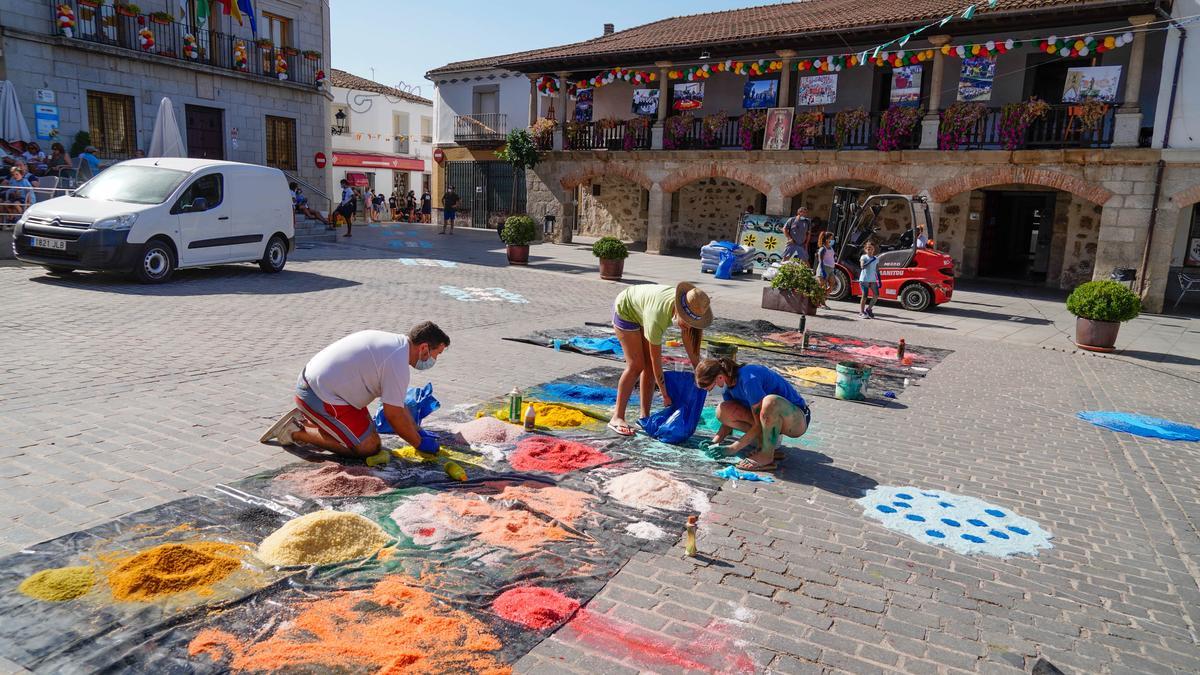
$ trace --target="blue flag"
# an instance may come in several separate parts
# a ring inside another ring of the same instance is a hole
[[[237,5],[243,14],[249,18],[251,28],[253,36],[257,38],[257,26],[256,13],[252,4],[252,0],[237,0]]]

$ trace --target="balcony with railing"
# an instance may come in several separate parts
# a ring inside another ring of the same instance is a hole
[[[507,115],[503,113],[483,113],[468,115],[456,115],[454,119],[454,141],[460,145],[500,143],[504,141],[508,131]]]
[[[54,0],[48,4],[56,33],[70,39],[113,47],[163,58],[248,74],[270,80],[310,85],[318,85],[318,74],[323,75],[320,55],[315,52],[304,52],[288,47],[278,47],[264,40],[259,42],[175,21],[166,13],[141,14],[130,12],[126,6],[115,6],[87,0]]]
[[[629,151],[651,149],[651,134],[648,120],[602,120],[595,122],[568,122],[564,135],[564,149],[579,150],[596,149]]]

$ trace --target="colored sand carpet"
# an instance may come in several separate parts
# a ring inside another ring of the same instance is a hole
[[[93,569],[86,565],[42,570],[28,577],[19,585],[18,590],[25,595],[44,601],[57,602],[72,600],[88,593],[96,581]]]
[[[374,522],[358,514],[332,511],[318,511],[289,521],[262,541],[258,549],[258,557],[271,565],[286,566],[321,564],[330,564],[365,557],[378,551],[390,541],[390,536]]]
[[[559,429],[564,429],[582,426],[598,421],[577,409],[557,404],[532,401],[522,406],[533,405],[536,415],[536,425],[541,427]],[[508,421],[508,409],[500,409],[493,413],[494,417],[502,421]]]
[[[523,440],[517,444],[516,450],[509,459],[511,466],[520,471],[544,471],[550,473],[561,474],[602,464],[611,460],[609,456],[588,445],[573,441],[543,436],[538,436]]]
[[[280,474],[275,480],[291,483],[290,488],[301,495],[311,497],[347,497],[376,495],[388,491],[389,487],[383,480],[370,474],[369,470],[363,467],[352,467],[330,462],[324,462],[317,469],[296,471]]]
[[[124,601],[150,601],[166,595],[190,591],[208,594],[212,592],[212,586],[230,575],[241,566],[241,559],[246,551],[233,543],[197,542],[163,544],[141,552],[123,560],[108,575],[108,582],[114,598]]]
[[[1078,417],[1095,425],[1115,431],[1128,433],[1140,436],[1175,441],[1200,441],[1200,428],[1149,416],[1130,413],[1102,411],[1078,413]]]

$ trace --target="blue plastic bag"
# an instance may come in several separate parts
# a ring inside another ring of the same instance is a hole
[[[737,243],[729,241],[714,241],[710,243],[710,246],[726,249],[732,251],[734,251],[740,247]]]
[[[699,424],[707,392],[696,386],[693,372],[664,372],[666,390],[672,401],[671,407],[666,408],[640,420],[641,425],[649,436],[666,443],[680,443],[690,438]]]
[[[590,337],[576,336],[568,340],[569,345],[586,354],[606,353],[610,352],[618,356],[623,356],[623,351],[617,337]]]
[[[1195,427],[1168,420],[1138,414],[1110,411],[1090,411],[1078,413],[1078,417],[1095,425],[1115,431],[1123,432],[1145,437],[1157,438],[1174,441],[1200,441],[1200,428]]]
[[[405,404],[413,418],[416,425],[419,426],[425,417],[440,408],[440,403],[432,394],[432,383],[428,383],[423,387],[408,387]],[[375,414],[374,419],[378,433],[395,434],[391,424],[386,420],[382,407]]]
[[[736,259],[735,255],[731,250],[723,249],[720,253],[720,259],[715,271],[714,277],[717,279],[727,280],[732,279],[732,274]]]
[[[741,470],[732,465],[728,465],[722,469],[714,472],[715,476],[728,479],[744,480],[754,482],[774,482],[774,478],[768,475],[762,475],[755,473]]]

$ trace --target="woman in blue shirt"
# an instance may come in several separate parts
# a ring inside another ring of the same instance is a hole
[[[874,241],[868,240],[863,247],[864,254],[860,258],[860,268],[859,281],[861,290],[860,309],[860,318],[874,319],[873,308],[879,297],[880,287],[880,279],[878,268],[877,246]],[[868,304],[868,296],[874,294],[869,305]]]
[[[811,415],[805,400],[789,382],[769,368],[753,364],[741,365],[728,358],[710,359],[700,361],[695,371],[696,385],[710,392],[718,388],[724,389],[723,398],[717,409],[717,416],[722,425],[713,440],[714,444],[722,443],[735,429],[743,433],[737,441],[723,448],[725,456],[732,456],[755,444],[760,448],[737,464],[737,468],[750,471],[774,471],[783,453],[775,453],[782,436],[798,438],[807,431]]]

